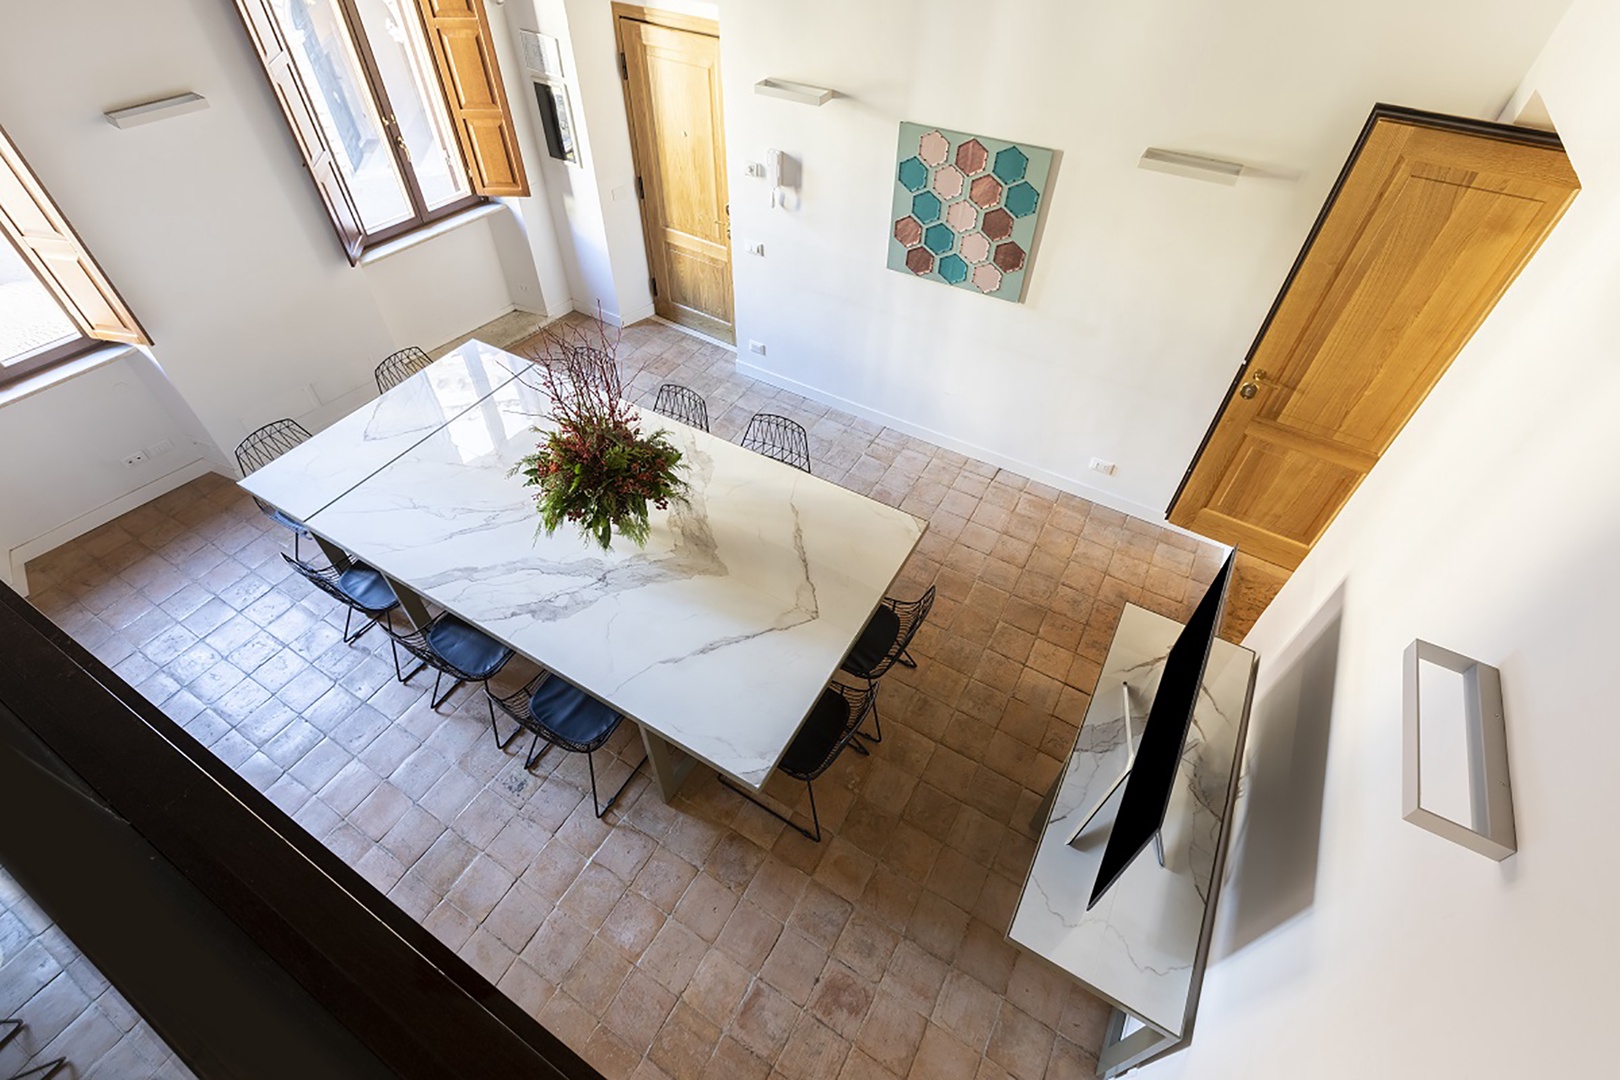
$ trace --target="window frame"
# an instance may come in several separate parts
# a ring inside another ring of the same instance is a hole
[[[238,11],[351,265],[358,265],[367,251],[422,230],[484,204],[493,196],[530,194],[517,141],[513,114],[505,94],[486,13],[478,0],[401,0],[401,17],[410,17],[405,8],[413,9],[431,61],[441,107],[453,133],[461,169],[468,180],[469,194],[430,211],[397,122],[356,0],[333,0],[378,117],[412,211],[410,219],[368,232],[337,161],[329,133],[311,104],[312,94],[292,58],[286,27],[269,0],[235,0]],[[449,47],[451,33],[465,43],[470,36],[476,48],[469,55]],[[481,88],[487,101],[476,100]]]
[[[357,0],[334,0],[343,19],[349,39],[384,128],[384,136],[400,174],[413,215],[408,219],[372,232],[362,232],[362,251],[436,223],[487,201],[487,197],[473,190],[470,171],[465,160],[465,153],[458,140],[453,148],[468,185],[468,194],[435,209],[428,210],[419,178],[407,149],[370,40],[365,31]],[[444,118],[454,124],[444,97],[442,81],[434,64],[435,83],[440,89],[439,107],[445,110]],[[402,8],[416,9],[416,0],[400,0]]]
[[[7,132],[0,127],[0,234],[63,312],[77,332],[73,338],[44,345],[16,356],[0,358],[0,389],[108,345],[150,345],[152,341]]]

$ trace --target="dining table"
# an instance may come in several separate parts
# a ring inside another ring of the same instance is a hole
[[[926,522],[897,509],[654,412],[641,410],[643,431],[663,430],[682,456],[685,497],[650,513],[650,536],[642,547],[616,536],[608,551],[567,523],[548,535],[541,527],[533,495],[514,468],[551,427],[551,400],[538,363],[472,340],[240,481],[252,495],[303,522],[330,557],[347,553],[380,571],[392,583],[406,617],[418,627],[429,618],[429,605],[448,611],[608,704],[639,727],[660,793],[670,800],[698,761],[756,791],[761,789],[924,533]]]

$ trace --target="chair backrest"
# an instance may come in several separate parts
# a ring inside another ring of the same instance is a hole
[[[654,411],[706,432],[709,428],[705,399],[693,390],[679,384],[667,383],[661,386],[652,407]]]
[[[322,569],[282,552],[281,556],[297,573],[311,584],[349,607],[357,607],[354,599],[345,593],[339,585],[340,575],[354,564],[346,556],[329,568]]]
[[[867,714],[874,709],[878,683],[873,682],[861,687],[854,687],[833,679],[823,692],[823,700],[832,694],[841,699],[847,715],[839,726],[822,731],[818,746],[802,748],[813,755],[813,767],[789,774],[807,782],[816,779],[833,763],[861,726]]]
[[[385,392],[430,365],[433,361],[423,350],[415,346],[408,346],[389,355],[376,367],[374,374],[379,393]]]
[[[245,476],[264,466],[294,447],[311,438],[311,433],[295,420],[284,418],[264,425],[247,436],[235,449],[235,457],[240,470]]]
[[[790,419],[776,414],[756,413],[750,420],[739,445],[807,472],[811,471],[807,433],[801,425]]]
[[[913,639],[930,612],[935,599],[936,586],[931,585],[921,597],[911,602],[895,601],[891,606],[900,620],[900,629],[895,646],[891,650],[883,666],[885,670],[897,659],[905,653]]]

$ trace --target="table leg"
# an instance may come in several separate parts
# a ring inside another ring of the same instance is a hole
[[[431,620],[423,600],[416,592],[386,574],[384,576],[400,601],[401,609],[413,628],[420,629],[426,626]]]
[[[682,784],[696,764],[696,760],[644,726],[639,725],[648,759],[661,795],[665,802],[671,802]]]
[[[311,535],[328,561],[328,565],[334,565],[348,557],[344,550],[318,534],[311,532],[306,535]]]

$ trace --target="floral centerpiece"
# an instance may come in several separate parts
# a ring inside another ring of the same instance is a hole
[[[616,359],[616,343],[600,331],[595,340],[580,330],[548,331],[541,346],[531,354],[552,401],[552,429],[535,428],[544,437],[536,451],[524,457],[512,471],[525,477],[525,485],[539,489],[534,498],[544,531],[550,535],[567,520],[607,551],[615,533],[642,547],[650,536],[649,507],[666,508],[671,500],[681,499],[687,486],[677,471],[684,468],[681,452],[670,443],[662,429],[643,435],[638,411],[623,399]]]

